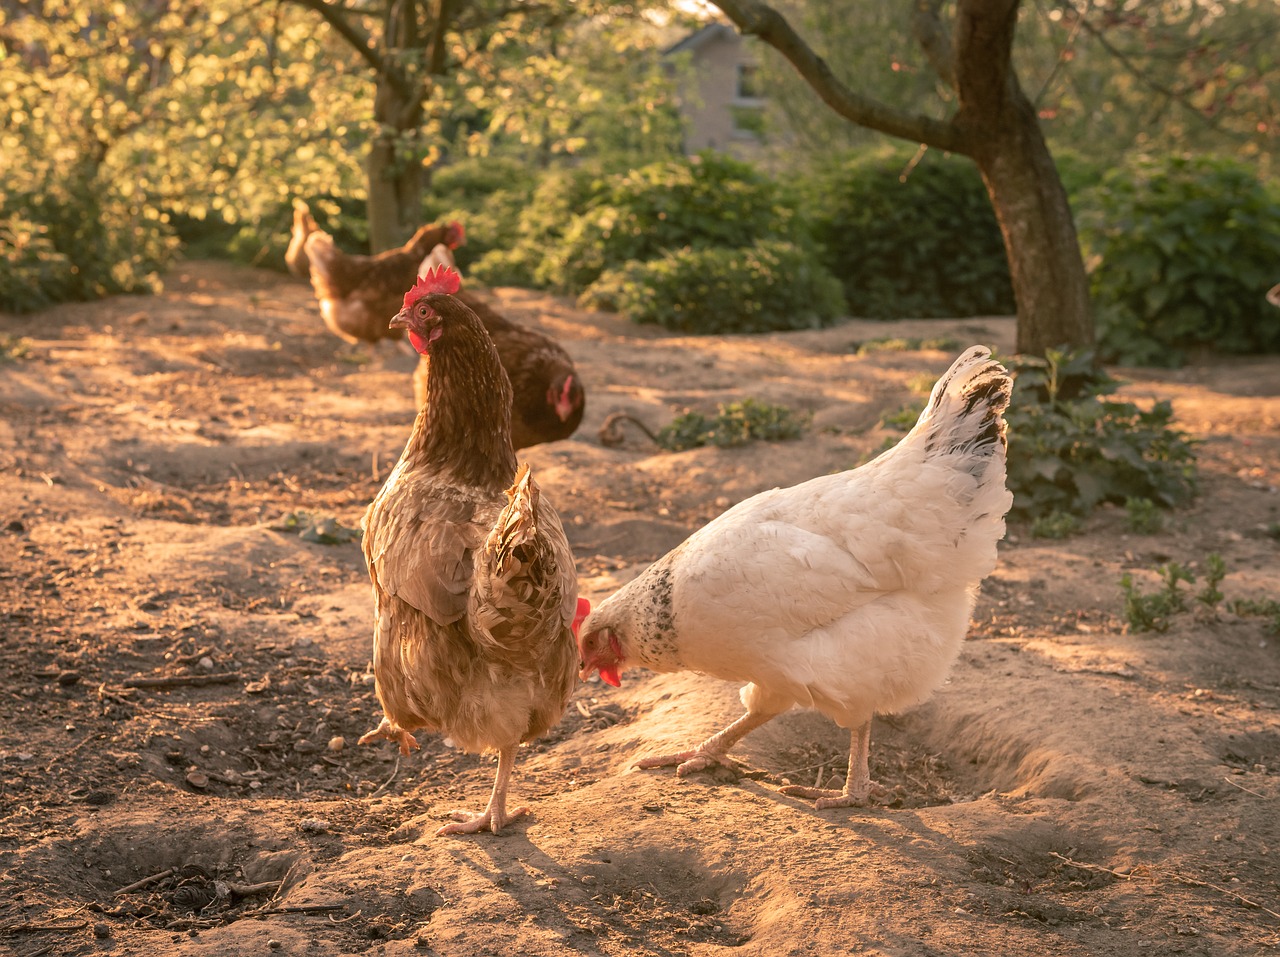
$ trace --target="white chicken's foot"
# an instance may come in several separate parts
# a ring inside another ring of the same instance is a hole
[[[508,823],[528,813],[528,807],[519,807],[507,812],[505,805],[508,784],[515,762],[516,746],[499,749],[498,768],[492,793],[486,809],[480,813],[458,810],[449,815],[458,823],[446,825],[437,830],[436,836],[452,834],[474,834],[487,829],[496,834]]]
[[[414,750],[420,749],[420,745],[409,731],[400,728],[393,724],[388,717],[384,716],[377,728],[367,732],[359,738],[357,743],[362,745],[380,738],[384,738],[398,743],[401,754],[407,756]]]
[[[891,793],[885,788],[871,780],[869,772],[869,750],[871,721],[869,720],[852,732],[849,761],[849,768],[844,788],[836,790],[789,785],[779,790],[784,795],[816,799],[816,808],[820,810],[832,808],[865,806],[870,803],[873,797],[885,797]]]
[[[682,777],[717,764],[736,770],[741,766],[726,754],[729,749],[751,731],[763,725],[780,712],[748,712],[721,731],[693,749],[670,754],[645,758],[635,762],[633,766],[640,769],[650,769],[660,767],[676,766],[677,776]]]

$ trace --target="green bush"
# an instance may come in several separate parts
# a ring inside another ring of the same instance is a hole
[[[1014,313],[1015,307],[1003,241],[987,194],[974,163],[964,158],[930,151],[909,173],[910,152],[842,154],[797,184],[803,215],[810,223],[828,269],[841,279],[852,314],[870,318],[941,317]]]
[[[1269,193],[1250,168],[1232,159],[1172,157],[1144,158],[1107,174],[1097,188],[1083,196],[1080,235],[1090,266],[1091,286],[1096,306],[1100,355],[1105,361],[1131,365],[1181,366],[1193,349],[1212,348],[1231,353],[1280,352],[1280,323],[1263,293],[1280,278],[1280,201]]]
[[[146,207],[122,184],[107,181],[86,163],[47,179],[27,191],[14,187],[0,193],[0,233],[5,251],[0,254],[0,309],[15,312],[31,311],[56,302],[85,301],[120,293],[156,291],[160,286],[159,273],[169,261],[176,245],[169,227],[153,209]]]
[[[658,324],[673,330],[704,334],[735,333],[814,328],[828,325],[845,311],[839,283],[811,255],[792,243],[764,240],[742,249],[686,247],[647,262],[636,262],[604,273],[580,298],[582,306],[627,313],[634,322]]]
[[[467,243],[455,251],[455,259],[465,274],[470,274],[481,259],[496,252],[500,258],[516,242],[518,221],[538,183],[538,176],[527,164],[511,159],[486,157],[465,159],[441,168],[433,175],[430,190],[423,207],[423,222],[461,221],[467,233]],[[510,284],[508,276],[500,275],[498,284]]]
[[[1168,402],[1158,402],[1147,412],[1130,403],[1106,399],[1118,384],[1096,365],[1090,352],[1066,353],[1049,349],[1044,359],[1022,357],[1011,365],[1016,373],[1012,399],[1006,417],[1008,424],[1008,486],[1015,496],[1011,518],[1034,521],[1058,514],[1086,515],[1102,501],[1124,505],[1129,499],[1144,498],[1168,508],[1191,499],[1196,490],[1195,459],[1191,441],[1171,426],[1172,408]]]
[[[30,221],[19,215],[11,215],[6,221],[0,221],[0,309],[16,313],[31,312],[51,305],[65,298],[64,291],[73,286],[73,265],[69,257],[56,248],[49,236],[47,227]]]
[[[601,178],[591,199],[575,214],[570,214],[560,241],[547,245],[537,276],[540,284],[569,293],[581,293],[605,272],[631,263],[653,260],[669,251],[687,248],[744,248],[759,239],[792,239],[793,214],[782,201],[779,186],[749,165],[720,154],[705,153],[692,160],[658,162],[624,174]]]

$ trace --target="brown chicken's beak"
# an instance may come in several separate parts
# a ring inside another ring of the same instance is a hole
[[[389,322],[388,327],[392,329],[413,329],[413,325],[412,318],[406,310],[401,310]],[[419,332],[422,330],[414,330]]]

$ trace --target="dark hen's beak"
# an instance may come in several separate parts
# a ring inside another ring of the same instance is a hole
[[[389,328],[394,329],[408,329],[421,333],[421,328],[415,330],[413,319],[408,311],[402,309],[389,321]]]

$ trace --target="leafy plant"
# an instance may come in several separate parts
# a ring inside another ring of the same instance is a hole
[[[670,329],[701,334],[734,333],[811,328],[826,326],[845,311],[839,283],[805,251],[791,243],[764,239],[742,249],[686,247],[646,262],[636,262],[604,273],[578,300],[584,307],[624,311],[635,322],[658,324]]]
[[[772,405],[748,398],[738,402],[720,406],[714,419],[692,411],[683,413],[657,433],[656,440],[660,446],[670,451],[680,451],[703,446],[732,447],[746,444],[754,440],[777,441],[798,438],[808,425],[808,416],[798,414],[785,407]]]
[[[930,317],[1011,314],[1015,308],[1003,239],[976,165],[964,157],[929,152],[914,166],[912,152],[895,150],[839,154],[797,183],[801,213],[810,222],[825,265],[842,281],[852,314],[871,318]]]
[[[0,363],[11,362],[28,358],[31,354],[30,348],[31,344],[29,340],[8,334],[0,334]]]
[[[1280,635],[1280,601],[1273,599],[1258,600],[1254,599],[1239,599],[1232,602],[1229,607],[1232,612],[1238,615],[1244,616],[1248,615],[1265,617],[1269,619],[1266,625],[1267,632],[1276,635]]]
[[[1219,587],[1226,574],[1226,564],[1219,553],[1211,553],[1206,558],[1206,579],[1204,587],[1196,596],[1197,600],[1211,609],[1216,608],[1225,596]]]
[[[1156,503],[1148,498],[1130,496],[1125,499],[1125,507],[1128,526],[1131,531],[1141,534],[1155,534],[1163,529],[1163,517]]]
[[[1186,610],[1185,600],[1180,588],[1182,581],[1191,584],[1195,581],[1194,575],[1186,568],[1176,563],[1168,563],[1157,568],[1163,583],[1159,589],[1150,593],[1142,593],[1134,583],[1131,574],[1127,572],[1122,575],[1119,583],[1124,596],[1124,614],[1131,628],[1136,631],[1166,631],[1170,625],[1169,616]]]
[[[287,514],[268,526],[273,530],[294,533],[303,540],[311,543],[330,545],[343,544],[361,539],[361,529],[344,526],[336,517],[315,515],[304,511],[296,511]]]
[[[1065,539],[1080,529],[1080,519],[1070,512],[1054,511],[1046,515],[1036,517],[1032,523],[1031,530],[1033,537],[1052,539]]]
[[[908,403],[895,412],[885,414],[880,421],[881,426],[904,432],[908,431],[916,424],[926,404],[925,399],[914,402]]]
[[[1083,517],[1102,501],[1122,504],[1132,498],[1146,498],[1166,508],[1187,502],[1197,491],[1193,442],[1172,426],[1172,406],[1160,401],[1146,411],[1131,403],[1106,398],[1118,384],[1094,363],[1091,353],[1049,350],[1044,359],[1029,357],[1011,363],[1016,374],[1012,400],[1006,416],[1009,431],[1008,486],[1015,496],[1011,517],[1025,520],[1064,511]]]
[[[1261,293],[1275,282],[1280,255],[1280,199],[1268,190],[1249,166],[1233,159],[1175,156],[1145,157],[1106,174],[1096,188],[1081,198],[1080,236],[1091,267],[1091,285],[1097,308],[1099,349],[1103,360],[1130,365],[1179,366],[1194,349],[1209,348],[1231,353],[1280,352],[1280,324]]]
[[[851,344],[850,351],[854,354],[861,356],[887,351],[903,351],[936,350],[951,353],[965,345],[960,340],[949,337],[878,337],[863,342]]]

